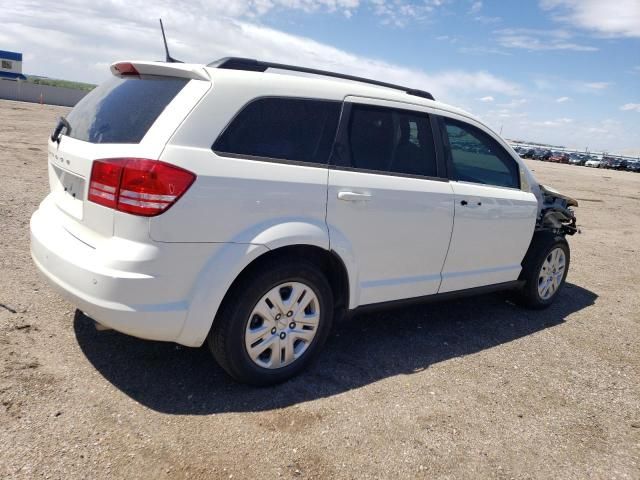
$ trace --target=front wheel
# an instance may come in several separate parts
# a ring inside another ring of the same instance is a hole
[[[331,288],[322,272],[312,264],[307,262],[283,263],[264,264],[260,270],[238,282],[225,300],[216,318],[208,339],[209,346],[218,363],[233,377],[240,382],[263,386],[285,381],[303,370],[318,354],[330,331],[333,314],[333,301]]]
[[[523,262],[523,269],[520,277],[525,283],[523,287],[517,294],[517,300],[525,306],[536,309],[546,308],[554,301],[564,285],[569,268],[570,258],[569,245],[564,237],[547,232],[542,232],[535,236]]]

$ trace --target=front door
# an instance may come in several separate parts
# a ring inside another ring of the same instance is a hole
[[[453,225],[453,193],[449,182],[440,175],[429,115],[422,111],[415,111],[382,100],[376,105],[361,103],[357,98],[345,104],[345,115],[337,146],[337,160],[329,171],[327,218],[331,247],[343,257],[351,259],[356,275],[350,307],[433,294],[437,292],[441,281],[440,273],[445,259]]]
[[[521,262],[529,246],[534,230],[537,212],[537,200],[533,193],[521,190],[519,165],[501,145],[485,131],[462,120],[443,118],[445,149],[449,156],[449,168],[455,203],[454,227],[448,254],[442,273],[442,284],[438,292],[447,292],[501,283],[516,280],[521,272]]]

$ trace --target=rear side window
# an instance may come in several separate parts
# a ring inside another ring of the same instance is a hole
[[[444,118],[450,149],[452,171],[451,175],[454,180],[465,181],[503,187],[518,188],[520,187],[518,166],[514,159],[491,137],[474,126],[448,118]]]
[[[139,143],[152,125],[165,108],[190,80],[170,77],[144,76],[140,78],[134,77],[124,78],[112,77],[85,96],[68,115],[67,119],[71,126],[68,136],[76,139],[93,143]]]
[[[233,120],[214,144],[213,149],[216,153],[220,153],[327,164],[336,132],[341,106],[340,102],[303,99],[273,98],[263,98],[250,102]]]
[[[349,144],[352,167],[382,172],[437,177],[435,148],[429,118],[426,114],[412,111],[355,104],[352,106],[349,127]]]

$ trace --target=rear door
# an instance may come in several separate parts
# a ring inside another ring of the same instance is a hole
[[[68,128],[64,128],[56,141],[50,139],[48,146],[48,165],[51,194],[58,208],[65,213],[65,229],[92,245],[95,239],[113,235],[115,211],[87,200],[92,164],[95,159],[130,157],[138,158],[157,159],[168,139],[178,125],[179,121],[210,86],[210,82],[200,81],[190,82],[189,78],[153,75],[137,75],[124,77],[113,76],[84,97],[67,116]]]
[[[538,203],[533,193],[522,190],[519,164],[495,138],[481,128],[460,118],[441,117],[440,125],[448,159],[448,168],[455,200],[454,227],[448,254],[442,273],[440,292],[454,291],[517,280],[521,269],[521,262],[529,246],[535,225]]]
[[[332,249],[351,260],[357,271],[356,286],[350,307],[420,296],[436,293],[440,284],[440,276],[451,234],[453,219],[453,197],[449,182],[443,177],[444,164],[434,145],[431,120],[427,111],[410,105],[351,97],[346,100],[338,141],[329,174],[327,217]]]

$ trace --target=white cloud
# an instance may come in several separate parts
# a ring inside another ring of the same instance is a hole
[[[510,109],[516,108],[525,104],[529,101],[528,100],[524,98],[515,98],[507,103],[505,103],[499,104],[500,107]]]
[[[573,35],[564,30],[543,30],[520,28],[499,29],[494,32],[497,36],[497,41],[502,47],[524,49],[533,51],[556,50],[567,50],[587,52],[596,51],[599,49],[589,45],[578,44],[572,41]]]
[[[571,97],[563,96],[556,99],[557,104],[558,103],[564,103],[572,99],[569,98]]]
[[[476,45],[478,46],[471,46],[459,47],[458,52],[466,54],[477,55],[492,55],[511,56],[512,54],[500,49],[482,46]]]
[[[603,90],[609,87],[612,84],[609,82],[586,82],[588,83],[583,83],[582,86],[587,89],[594,90]]]
[[[431,91],[439,99],[459,104],[483,94],[517,95],[521,86],[485,71],[471,71],[457,70],[428,72],[354,54],[308,38],[289,34],[244,19],[247,2],[219,2],[211,0],[211,7],[194,2],[177,9],[164,2],[152,3],[141,0],[131,0],[127,3],[113,0],[109,3],[86,4],[83,0],[68,0],[34,6],[26,0],[8,4],[3,11],[11,21],[4,23],[0,35],[0,42],[4,47],[33,55],[33,60],[23,66],[24,72],[74,80],[100,82],[110,74],[107,68],[101,69],[97,67],[121,59],[163,59],[164,53],[156,17],[164,18],[171,53],[175,58],[196,63],[206,63],[225,56],[242,56],[344,72]],[[310,0],[324,8],[344,8],[359,2],[350,0]],[[274,4],[271,0],[250,2],[260,12]],[[279,6],[288,2],[310,8],[308,0],[279,0]],[[69,58],[71,62],[62,66],[60,58]],[[431,0],[430,5],[436,5],[436,0]]]
[[[502,21],[502,17],[496,16],[491,16],[479,15],[475,17],[474,16],[474,20],[484,24],[493,24],[498,23]]]
[[[403,27],[411,21],[425,21],[436,9],[444,4],[446,0],[423,0],[417,3],[409,0],[369,0],[374,14],[382,18],[382,23],[399,27]],[[295,2],[306,0],[291,0]]]
[[[620,107],[620,110],[627,111],[635,111],[639,113],[640,113],[640,103],[628,103]]]
[[[581,94],[603,94],[616,83],[608,81],[592,81],[578,80],[562,76],[550,74],[551,75],[543,74],[545,75],[536,76],[532,78],[533,85],[539,90],[549,92],[549,95],[556,95],[555,102],[562,103],[573,100],[571,96],[567,95],[568,93]]]
[[[492,102],[494,101],[494,97],[492,96],[486,96],[479,99],[482,102]]]
[[[614,0],[610,1],[596,0],[541,0],[540,4],[543,9],[550,10],[556,13],[556,19],[574,26],[609,36],[626,37],[640,37],[640,2],[636,0]]]
[[[486,117],[489,121],[498,119],[497,120],[501,121],[508,118],[515,119],[519,119],[528,117],[528,112],[515,112],[507,108],[503,108],[495,110],[488,110]]]
[[[440,35],[435,37],[437,41],[445,41],[453,45],[458,43],[460,42],[460,38],[456,36],[446,35]]]
[[[261,16],[269,12],[280,8],[285,9],[300,10],[307,13],[323,11],[333,13],[338,11],[348,15],[361,6],[360,0],[227,0],[223,1],[217,0],[203,0],[202,4],[207,11],[229,16],[238,17],[242,16],[253,17]]]
[[[557,127],[573,123],[573,119],[569,118],[557,118],[557,119],[541,121],[533,122],[533,125],[545,127]]]
[[[472,14],[477,14],[482,9],[483,3],[482,1],[474,1],[471,6],[469,10],[469,13]]]

